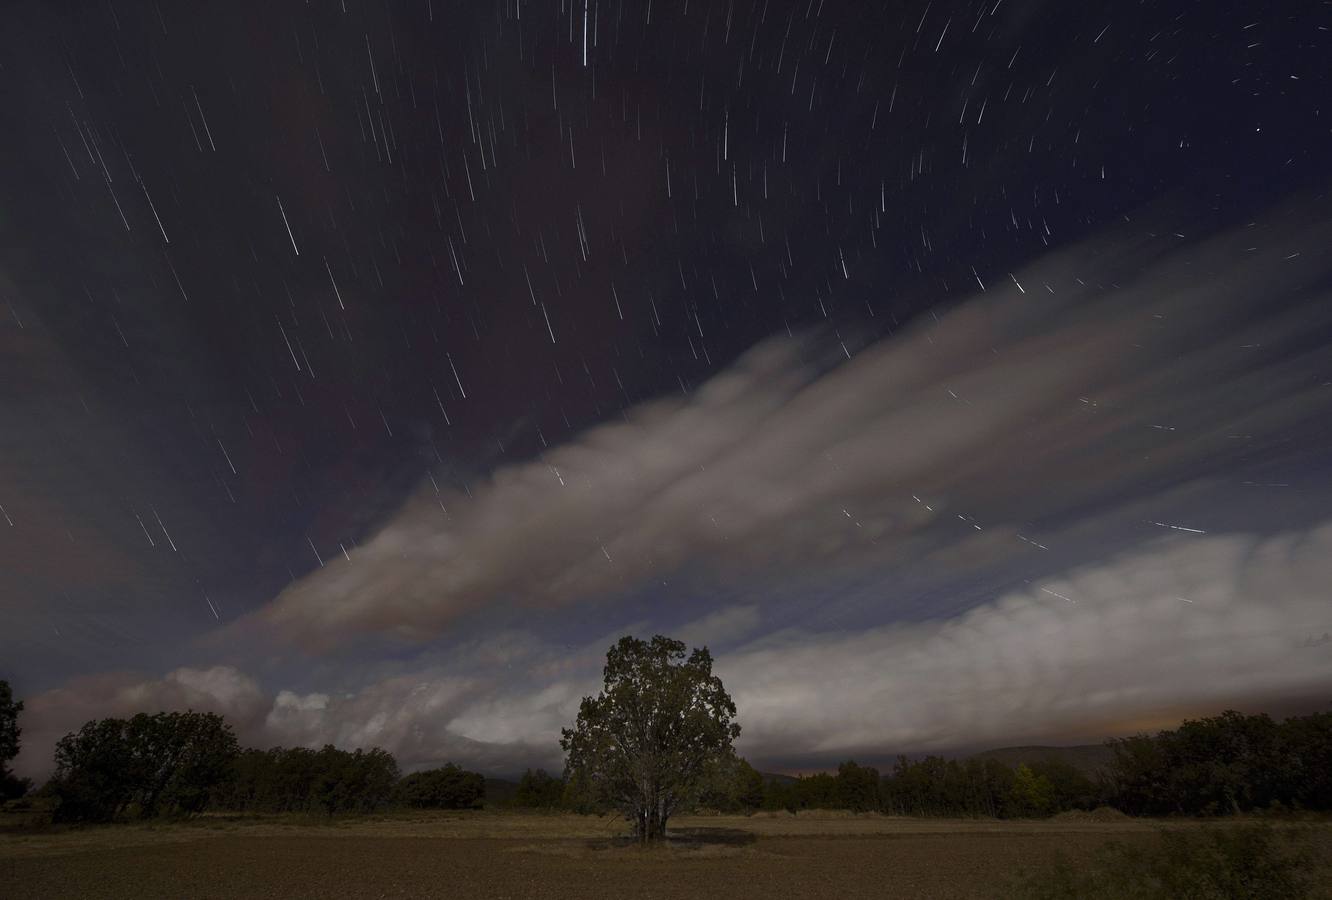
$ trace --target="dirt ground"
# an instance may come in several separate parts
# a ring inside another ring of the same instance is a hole
[[[1056,853],[1083,857],[1108,840],[1152,840],[1157,822],[986,822],[838,816],[681,818],[670,823],[675,839],[666,847],[643,850],[623,842],[624,823],[596,817],[441,813],[370,818],[324,825],[278,820],[207,819],[179,826],[89,828],[61,833],[0,834],[0,898],[412,898],[435,897],[498,898],[777,898],[964,898],[997,896],[1015,872],[1048,864]],[[1325,857],[1332,859],[1331,841],[1323,841]]]

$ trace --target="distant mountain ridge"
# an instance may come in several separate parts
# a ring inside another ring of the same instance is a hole
[[[994,749],[974,754],[976,758],[991,758],[1012,767],[1022,764],[1051,761],[1063,762],[1090,776],[1094,776],[1106,770],[1113,759],[1113,750],[1104,743],[1061,747],[1055,746],[1019,746]]]

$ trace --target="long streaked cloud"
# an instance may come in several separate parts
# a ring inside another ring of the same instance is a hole
[[[1022,523],[1166,490],[1236,455],[1238,434],[1249,451],[1332,405],[1332,394],[1309,376],[1316,366],[1300,341],[1310,328],[1327,327],[1329,303],[1308,289],[1325,270],[1326,225],[1291,228],[1292,213],[1281,214],[1282,229],[1251,228],[1200,243],[1137,230],[1052,255],[1017,273],[1002,273],[943,317],[929,317],[831,368],[806,361],[818,345],[787,340],[762,344],[687,398],[648,403],[528,463],[501,469],[466,497],[438,493],[429,483],[346,560],[336,560],[289,588],[256,616],[256,623],[311,647],[328,648],[374,632],[422,640],[442,633],[455,619],[492,604],[554,608],[630,592],[683,566],[773,577],[834,567],[883,567],[931,554],[948,554],[955,573],[982,568],[1035,546],[1022,538]],[[959,518],[985,536],[937,535],[939,523]],[[1273,299],[1265,315],[1254,316],[1252,298],[1260,293]]]
[[[1309,640],[1332,627],[1326,587],[1332,583],[1332,522],[1310,531],[1275,536],[1173,537],[1098,564],[1080,567],[952,618],[838,634],[778,633],[721,660],[720,669],[745,717],[745,747],[758,756],[836,758],[1040,740],[1097,740],[1151,721],[1169,725],[1182,714],[1211,714],[1228,707],[1260,708],[1275,701],[1303,700],[1307,705],[1326,694],[1332,665],[1328,647]]]
[[[503,469],[465,498],[424,489],[355,552],[293,586],[249,622],[318,649],[377,633],[428,639],[484,605],[552,607],[597,600],[606,635],[570,647],[537,632],[504,632],[389,666],[339,667],[338,685],[261,686],[244,665],[178,669],[160,678],[108,673],[29,698],[20,771],[45,772],[55,739],[92,717],[187,707],[224,712],[247,744],[384,746],[409,769],[450,760],[495,772],[558,762],[557,737],[597,678],[610,633],[664,631],[712,645],[745,727],[740,748],[756,760],[829,759],[1022,740],[1096,737],[1157,717],[1309,697],[1326,690],[1328,617],[1325,586],[1332,582],[1332,524],[1204,533],[1203,523],[1143,518],[1184,485],[1216,482],[1248,453],[1268,460],[1317,435],[1316,423],[1332,401],[1315,334],[1329,327],[1324,223],[1273,230],[1255,227],[1194,246],[1168,235],[1105,240],[1052,256],[835,367],[814,359],[819,343],[765,343],[688,398],[648,404],[528,464]],[[869,629],[840,629],[813,613],[795,629],[764,601],[763,580],[818,576],[831,586],[851,572],[916,565],[948,578],[982,576],[1022,553],[1049,560],[1026,524],[1059,519],[1065,536],[1124,521],[1127,509],[1140,521],[1118,549],[1046,565],[1028,587],[927,621],[907,621],[886,601]],[[755,588],[681,626],[675,612],[619,614],[613,598],[687,565]],[[1272,303],[1255,315],[1251,297],[1260,293]]]
[[[1181,715],[1214,713],[1225,707],[1258,708],[1273,700],[1314,700],[1326,694],[1332,646],[1314,639],[1332,628],[1325,587],[1332,582],[1332,522],[1312,530],[1275,536],[1173,536],[1099,564],[1080,567],[954,617],[850,632],[782,630],[718,652],[717,669],[738,705],[742,753],[769,765],[797,759],[823,761],[1032,740],[1094,740]],[[20,771],[43,773],[56,736],[95,716],[189,706],[223,712],[236,722],[243,741],[257,745],[386,747],[409,769],[452,761],[491,772],[510,773],[529,765],[559,766],[558,730],[572,722],[580,697],[595,691],[606,638],[571,650],[531,640],[517,643],[500,636],[502,654],[472,654],[466,670],[433,668],[374,681],[351,693],[263,693],[253,679],[229,667],[178,670],[157,681],[89,680],[30,699]],[[721,610],[682,628],[697,641],[725,645],[763,624],[753,606]]]

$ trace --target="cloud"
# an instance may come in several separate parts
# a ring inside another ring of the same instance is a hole
[[[1332,645],[1313,639],[1332,628],[1325,587],[1332,582],[1332,524],[1273,537],[1177,535],[1095,565],[1083,566],[951,617],[850,632],[786,629],[717,655],[716,669],[738,705],[741,752],[764,765],[880,758],[893,754],[1023,742],[1093,740],[1137,730],[1146,721],[1165,728],[1183,715],[1213,714],[1226,707],[1259,708],[1274,700],[1325,700]],[[528,641],[522,654],[468,653],[465,674],[437,667],[381,679],[348,694],[280,692],[270,698],[250,678],[228,667],[176,670],[160,680],[87,679],[29,700],[20,773],[45,773],[54,739],[89,718],[188,706],[225,712],[248,745],[385,747],[409,770],[451,761],[491,773],[512,773],[528,766],[560,767],[559,730],[573,721],[581,697],[599,690],[599,667],[610,637],[574,649]],[[757,613],[742,607],[721,611],[690,626],[696,637],[753,631]]]
[[[688,397],[643,405],[532,462],[499,470],[469,498],[437,493],[429,483],[359,549],[289,588],[247,623],[319,650],[375,633],[426,640],[484,607],[552,609],[596,601],[606,635],[569,647],[532,632],[504,631],[407,662],[388,662],[348,674],[351,693],[317,685],[266,692],[238,668],[179,669],[162,678],[102,675],[30,699],[21,769],[41,770],[58,736],[93,717],[184,706],[226,712],[247,744],[385,746],[409,769],[450,760],[494,772],[558,763],[557,736],[596,685],[605,649],[619,633],[663,631],[723,647],[716,664],[740,706],[743,751],[758,759],[821,758],[1113,733],[1147,717],[1213,712],[1223,706],[1307,697],[1326,686],[1327,645],[1309,642],[1328,630],[1325,585],[1332,582],[1332,525],[1221,528],[1165,516],[1174,495],[1230,480],[1214,509],[1245,510],[1234,476],[1243,464],[1288,460],[1318,441],[1332,398],[1318,336],[1332,325],[1326,286],[1328,227],[1283,212],[1281,229],[1257,227],[1194,244],[1168,234],[1098,240],[987,283],[985,292],[834,365],[820,359],[820,342],[766,342]],[[613,600],[680,570],[730,586],[731,604],[680,625],[679,609],[617,615]],[[1026,590],[992,590],[913,622],[902,611],[904,577],[916,567],[926,586],[983,580],[1018,557],[1045,561]],[[891,575],[858,581],[874,628],[838,628],[824,601],[865,572]],[[770,614],[764,595],[817,582],[826,588],[805,598],[803,619]],[[1080,558],[1041,549],[1056,539],[1093,546]],[[1098,544],[1131,516],[1132,533]],[[1326,518],[1313,500],[1306,522]]]
[[[1313,530],[1263,539],[1246,536],[1169,538],[1106,562],[1076,569],[950,619],[880,627],[857,633],[780,632],[719,659],[717,667],[742,713],[742,749],[758,758],[839,758],[1039,740],[1098,739],[1134,729],[1129,723],[1154,718],[1168,725],[1184,714],[1213,714],[1226,707],[1325,697],[1332,665],[1327,646],[1310,645],[1309,636],[1324,633],[1332,621],[1325,588],[1332,580],[1332,523]]]
[[[1169,488],[1236,458],[1238,431],[1249,454],[1332,403],[1332,395],[1311,378],[1318,366],[1301,337],[1328,324],[1330,303],[1306,288],[1328,265],[1315,250],[1329,234],[1321,221],[1297,230],[1285,212],[1281,229],[1252,228],[1196,244],[1140,231],[1051,255],[1019,273],[1003,273],[941,318],[929,317],[830,369],[811,361],[818,346],[785,340],[764,343],[688,397],[645,404],[530,462],[501,469],[465,497],[439,494],[429,483],[347,560],[336,560],[291,587],[256,615],[258,624],[320,649],[375,631],[416,640],[438,635],[458,617],[492,604],[555,608],[629,592],[683,566],[762,575],[891,566],[933,553],[953,551],[955,575],[1031,549],[1019,537],[1023,523]],[[987,540],[962,541],[959,527],[994,530]],[[1253,296],[1270,297],[1265,314],[1255,316]]]
[[[707,645],[715,648],[718,644],[730,644],[755,632],[761,624],[761,615],[757,604],[745,604],[726,607],[687,624],[670,630],[670,635],[692,647]]]

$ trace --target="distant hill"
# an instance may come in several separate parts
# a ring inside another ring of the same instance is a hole
[[[1040,746],[1023,746],[994,749],[975,754],[977,758],[992,758],[1009,766],[1054,760],[1066,763],[1088,775],[1094,775],[1108,767],[1113,758],[1113,751],[1103,743],[1062,747]]]

